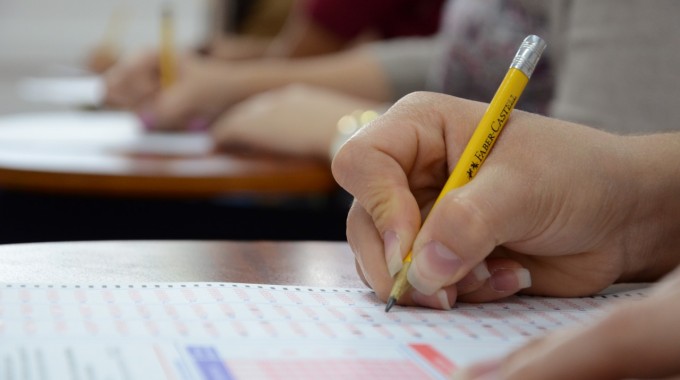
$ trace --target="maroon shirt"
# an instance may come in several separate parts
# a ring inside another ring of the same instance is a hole
[[[380,37],[386,39],[407,36],[426,36],[436,33],[439,27],[441,9],[445,0],[305,0],[303,8],[309,18],[313,20],[320,26],[342,38],[350,40],[365,32],[374,32]]]

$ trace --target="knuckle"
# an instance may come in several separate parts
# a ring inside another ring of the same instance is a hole
[[[355,194],[354,188],[356,183],[356,178],[352,175],[357,173],[357,169],[359,169],[361,164],[359,157],[362,156],[363,144],[358,139],[352,138],[341,147],[335,155],[331,165],[331,171],[337,183],[351,193]]]
[[[455,194],[446,194],[428,217],[428,232],[435,236],[423,237],[424,241],[432,239],[444,242],[464,260],[465,264],[472,267],[482,258],[489,254],[499,243],[496,238],[494,225],[476,202],[465,197],[461,197]]]
[[[374,187],[370,190],[364,206],[371,217],[376,226],[380,227],[385,225],[392,215],[391,210],[395,209],[392,205],[394,199],[386,196],[387,192]]]

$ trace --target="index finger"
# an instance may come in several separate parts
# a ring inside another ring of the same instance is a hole
[[[391,276],[401,268],[401,261],[408,252],[421,225],[422,215],[439,193],[448,175],[448,157],[458,157],[461,144],[454,144],[455,141],[466,141],[470,132],[470,128],[447,129],[447,119],[462,117],[466,120],[467,112],[463,108],[454,116],[442,114],[442,110],[450,110],[455,98],[445,95],[430,93],[415,93],[405,97],[397,103],[385,114],[357,133],[339,150],[332,164],[333,174],[339,184],[355,197],[357,202],[369,213],[385,244],[385,255]]]

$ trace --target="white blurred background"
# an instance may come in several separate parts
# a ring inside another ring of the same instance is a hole
[[[88,50],[105,38],[111,21],[119,14],[120,22],[119,45],[126,51],[157,45],[159,37],[160,10],[165,2],[171,4],[175,10],[176,26],[176,41],[180,47],[199,43],[206,36],[208,24],[208,0],[177,0],[170,2],[163,0],[0,0],[0,59],[6,62],[17,63],[34,62],[42,60],[60,64],[79,64]]]
[[[85,73],[87,59],[95,47],[104,43],[113,43],[122,55],[141,49],[158,46],[160,14],[163,4],[171,4],[175,14],[175,39],[178,49],[198,46],[209,36],[211,0],[57,0],[0,0],[0,113],[20,111],[27,106],[16,100],[14,94],[18,82],[28,77],[76,75]]]

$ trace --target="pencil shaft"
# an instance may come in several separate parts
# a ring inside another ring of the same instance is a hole
[[[174,46],[174,16],[172,10],[168,7],[163,9],[162,13],[161,26],[160,65],[160,78],[162,88],[166,88],[173,84],[175,80],[176,74]]]

